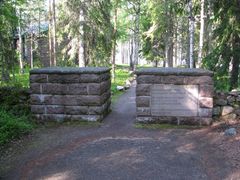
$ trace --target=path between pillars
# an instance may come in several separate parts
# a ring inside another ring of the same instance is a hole
[[[135,117],[135,88],[134,86],[119,98],[118,102],[113,105],[112,111],[106,118],[102,126],[96,127],[62,126],[55,128],[49,128],[37,130],[29,139],[23,140],[22,144],[13,145],[13,150],[1,156],[0,161],[0,179],[98,179],[110,180],[121,179],[125,180],[142,179],[215,179],[228,179],[232,177],[233,172],[222,152],[218,150],[207,136],[205,130],[183,130],[179,129],[163,130],[135,129],[134,125]]]

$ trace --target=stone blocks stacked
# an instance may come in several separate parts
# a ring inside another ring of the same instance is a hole
[[[30,72],[31,103],[31,110],[35,118],[40,121],[67,121],[71,120],[88,121],[101,121],[104,117],[109,111],[111,102],[111,87],[110,68],[44,68],[42,69],[35,69]]]
[[[144,68],[137,72],[136,101],[137,122],[142,122],[149,123],[153,122],[162,123],[185,124],[194,125],[209,125],[212,121],[213,99],[213,93],[214,91],[212,78],[213,74],[212,72],[200,69],[167,68]]]

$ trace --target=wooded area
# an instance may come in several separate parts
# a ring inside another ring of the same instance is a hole
[[[24,73],[25,69],[44,66],[107,66],[112,67],[113,80],[115,78],[116,54],[120,43],[129,42],[130,60],[129,65],[131,70],[135,70],[140,58],[146,59],[151,65],[162,67],[173,67],[206,68],[215,72],[215,89],[226,90],[238,88],[239,83],[240,43],[240,0],[229,1],[223,0],[107,0],[5,0],[0,0],[0,58],[1,70],[0,82],[7,82],[14,78],[16,73]]]

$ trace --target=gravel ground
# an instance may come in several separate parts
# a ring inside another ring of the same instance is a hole
[[[1,150],[0,163],[0,179],[89,179],[132,179],[177,179],[191,180],[194,179],[224,179],[229,180],[240,179],[240,133],[236,136],[232,137],[226,137],[223,132],[227,125],[216,125],[212,127],[194,130],[174,129],[137,129],[134,127],[135,111],[135,88],[133,87],[128,92],[123,95],[113,107],[112,113],[107,117],[102,125],[93,127],[65,126],[38,129],[29,136],[24,138],[19,142],[11,143],[9,147]],[[239,125],[234,125],[238,128],[238,132],[240,132]]]

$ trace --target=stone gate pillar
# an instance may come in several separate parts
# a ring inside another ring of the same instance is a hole
[[[137,122],[145,122],[168,123],[178,124],[203,125],[207,125],[211,124],[212,120],[213,98],[213,91],[214,91],[212,78],[213,72],[201,69],[168,68],[144,68],[136,72],[137,76],[136,98]]]
[[[35,69],[30,72],[31,103],[31,110],[36,120],[43,121],[63,121],[67,120],[90,121],[101,121],[104,117],[109,111],[111,102],[111,87],[110,68],[44,68],[42,69]]]

